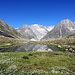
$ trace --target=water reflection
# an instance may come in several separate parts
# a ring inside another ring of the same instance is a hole
[[[11,47],[7,48],[0,48],[0,52],[19,52],[32,51],[43,51],[47,50],[48,51],[59,51],[59,49],[55,46],[50,46],[38,44],[23,44],[25,45]]]

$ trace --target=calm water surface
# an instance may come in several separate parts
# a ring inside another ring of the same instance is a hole
[[[38,44],[23,44],[25,45],[18,46],[14,46],[7,48],[0,48],[0,52],[20,52],[33,51],[46,51],[44,50],[51,51],[61,51],[55,46],[50,46]]]

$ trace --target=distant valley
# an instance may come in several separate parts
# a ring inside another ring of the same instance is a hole
[[[53,26],[44,26],[37,24],[34,24],[30,25],[24,25],[16,30],[19,32],[19,33],[32,41],[36,41],[37,39],[37,41],[41,39],[50,31],[55,27]]]

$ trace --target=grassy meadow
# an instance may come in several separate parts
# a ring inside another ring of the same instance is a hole
[[[58,52],[6,52],[4,53],[0,53],[0,75],[75,75],[75,54],[68,53]]]

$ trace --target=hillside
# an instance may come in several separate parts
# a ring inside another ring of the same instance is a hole
[[[0,18],[0,36],[2,36],[12,38],[21,38],[22,37],[20,33],[17,32],[14,28],[10,26],[2,20]]]

